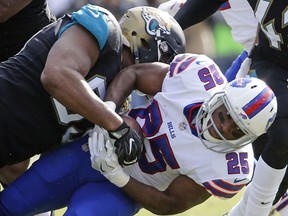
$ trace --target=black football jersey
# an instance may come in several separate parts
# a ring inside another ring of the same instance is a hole
[[[59,31],[69,25],[72,21],[71,16],[66,15],[53,23],[47,26],[31,38],[20,53],[4,62],[0,63],[0,144],[1,148],[0,153],[0,167],[4,165],[22,161],[36,154],[44,153],[54,147],[71,141],[83,135],[88,129],[93,127],[94,125],[79,115],[68,110],[56,100],[49,95],[42,86],[40,78],[49,50],[57,40]],[[113,20],[108,20],[109,35],[104,47],[101,51],[97,62],[90,70],[88,74],[85,78],[91,87],[100,98],[104,98],[106,87],[119,71],[121,66],[122,37],[121,30],[118,23],[113,23]]]
[[[277,0],[273,1],[261,0],[248,0],[254,11],[257,18],[261,24],[261,28],[259,34],[259,40],[258,49],[268,60],[276,63],[288,69],[288,46],[287,48],[288,42],[288,11],[287,7],[288,3],[288,0]]]

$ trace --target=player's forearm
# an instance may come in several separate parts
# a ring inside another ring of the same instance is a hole
[[[105,101],[113,101],[116,105],[117,109],[115,110],[118,110],[124,102],[126,98],[130,95],[134,88],[135,80],[136,82],[136,77],[135,73],[130,73],[126,70],[130,70],[127,68],[125,68],[116,76],[108,87],[107,90],[104,100]]]
[[[182,28],[184,30],[191,26],[200,22],[204,20],[209,17],[216,12],[219,8],[226,0],[187,0],[187,1],[180,9],[176,14],[174,17],[180,25]]]
[[[146,209],[150,211],[155,214],[159,214],[163,215],[168,214],[174,214],[182,212],[175,209],[175,204],[174,199],[170,197],[166,194],[165,193],[160,191],[153,187],[143,184],[132,178],[130,178],[129,182],[123,187],[122,188],[132,199],[139,203]]]
[[[117,104],[115,105],[119,108],[127,97],[129,96],[134,89],[136,89],[147,95],[154,95],[158,92],[161,91],[163,80],[169,70],[169,66],[170,65],[158,62],[153,63],[145,63],[133,65],[130,66],[121,71],[113,80],[109,86],[105,97],[103,101],[112,101]]]
[[[67,72],[62,71],[62,73],[58,73],[57,76],[51,75],[53,76],[42,74],[41,80],[44,87],[51,96],[53,97],[70,111],[80,115],[92,122],[104,128],[109,131],[113,131],[119,127],[123,121],[121,117],[111,110],[93,91],[89,85],[79,73],[75,72]]]

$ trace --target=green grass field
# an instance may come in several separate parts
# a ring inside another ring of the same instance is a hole
[[[209,198],[206,202],[187,211],[183,213],[179,214],[176,215],[179,216],[221,216],[226,212],[230,210],[238,201],[242,195],[244,191],[243,189],[240,193],[231,199],[227,200],[223,200],[213,197]],[[143,209],[135,216],[155,216],[155,215],[144,209]],[[56,216],[62,216],[65,209],[61,209],[56,212]],[[276,215],[274,216],[278,216],[280,215]]]
[[[229,211],[240,199],[243,194],[244,190],[244,189],[234,197],[232,199],[226,200],[222,200],[218,198],[213,197],[209,198],[206,202],[191,209],[183,213],[175,215],[178,216],[222,216],[224,213]],[[134,216],[154,216],[156,215],[144,209],[142,209]],[[55,216],[62,216],[65,211],[65,207],[64,209],[61,209],[57,210]],[[36,157],[32,158],[32,162],[37,159],[38,159],[37,155]],[[279,214],[274,215],[279,216]]]
[[[179,214],[176,215],[179,216],[221,216],[226,212],[230,210],[233,206],[239,200],[243,193],[243,191],[240,192],[240,193],[231,199],[227,200],[223,200],[213,197],[209,198],[206,202],[187,211],[183,213]],[[154,216],[156,215],[148,211],[144,209],[143,209],[135,216]],[[62,216],[64,211],[63,209],[59,210],[58,209],[56,216]]]
[[[238,201],[241,197],[244,191],[243,189],[240,193],[231,199],[227,200],[223,200],[213,197],[209,198],[206,202],[187,211],[183,213],[175,215],[178,216],[222,216],[224,213],[229,211]],[[154,216],[156,215],[144,209],[142,209],[139,213],[134,216]],[[61,209],[56,212],[56,216],[62,216],[65,209]],[[275,214],[274,216],[279,216],[279,214]]]

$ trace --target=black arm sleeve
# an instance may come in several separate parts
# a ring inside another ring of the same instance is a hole
[[[174,17],[180,25],[182,28],[184,30],[189,27],[202,21],[209,17],[216,12],[219,8],[226,0],[187,0],[185,4],[179,10]]]

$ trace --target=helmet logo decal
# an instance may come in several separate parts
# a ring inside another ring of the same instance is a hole
[[[259,94],[243,107],[243,109],[247,115],[250,119],[252,118],[269,104],[272,100],[275,97],[273,92],[269,87],[265,87]]]
[[[146,30],[149,35],[156,35],[157,31],[158,30],[160,29],[162,33],[167,34],[171,34],[171,30],[172,24],[165,21],[156,13],[154,13],[150,10],[148,10],[145,8],[143,8],[142,12],[142,16],[145,22],[145,26]]]
[[[247,116],[245,114],[241,113],[238,114],[242,117],[241,118],[245,120],[246,118],[247,120]]]
[[[272,117],[268,119],[267,124],[265,128],[266,132],[270,126],[271,126],[274,121],[276,117],[276,112]]]
[[[242,78],[238,79],[237,79],[232,82],[231,81],[231,86],[234,87],[242,88],[246,87],[246,85],[252,81],[251,79],[247,78],[244,79]]]

